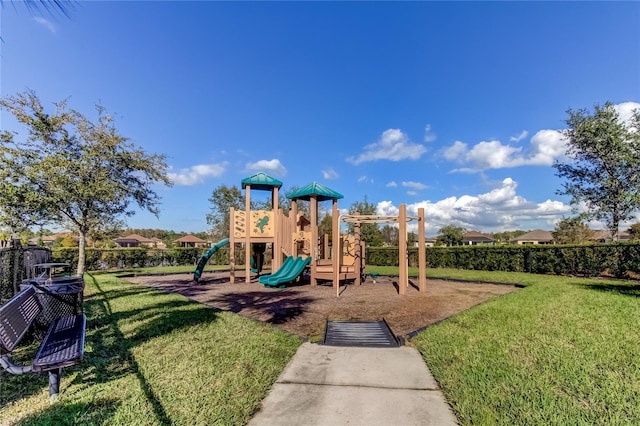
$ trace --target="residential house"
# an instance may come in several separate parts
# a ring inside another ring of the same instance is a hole
[[[160,239],[156,237],[153,237],[149,239],[152,241],[152,247],[160,249],[166,249],[167,247],[165,243]]]
[[[611,234],[609,230],[598,230],[594,232],[589,240],[594,242],[598,242],[602,243],[611,242],[612,240]],[[626,231],[619,231],[617,234],[618,241],[628,241],[632,238],[630,233]]]
[[[190,234],[175,240],[175,243],[184,248],[187,247],[208,247],[209,243],[206,241],[201,239],[194,235]]]
[[[28,245],[38,245],[40,241],[44,247],[52,247],[54,243],[57,239],[63,239],[67,237],[72,237],[76,242],[79,238],[74,234],[67,232],[57,233],[53,234],[34,237],[28,240]]]
[[[469,231],[464,234],[462,240],[462,245],[495,245],[495,240],[490,234],[486,234],[475,231]]]
[[[141,236],[137,234],[131,234],[124,237],[118,237],[113,241],[121,247],[157,247],[157,241]]]
[[[511,242],[515,243],[519,245],[530,244],[538,245],[539,244],[553,244],[553,235],[551,231],[536,229],[511,240]]]
[[[425,237],[425,247],[433,247],[436,245],[437,241],[437,237]],[[418,248],[419,246],[419,241],[415,241],[413,244],[413,247]]]

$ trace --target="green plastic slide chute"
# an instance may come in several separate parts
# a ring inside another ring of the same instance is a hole
[[[273,274],[260,277],[258,281],[266,287],[283,287],[284,284],[292,282],[298,278],[303,272],[305,268],[309,265],[311,258],[309,257],[304,258],[300,257],[294,258],[291,256],[286,258],[282,266]]]
[[[215,253],[221,248],[229,244],[229,238],[225,238],[214,245],[206,252],[199,261],[196,268],[194,272],[194,281],[198,282],[198,281],[202,274],[204,268],[211,256]]]

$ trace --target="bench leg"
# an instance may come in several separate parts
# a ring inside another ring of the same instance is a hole
[[[60,386],[60,380],[62,372],[62,367],[57,369],[51,370],[49,372],[49,387],[50,401],[54,401],[58,399],[59,390]]]

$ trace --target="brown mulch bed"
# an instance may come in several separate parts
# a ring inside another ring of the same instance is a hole
[[[369,277],[362,286],[349,285],[341,287],[340,297],[336,297],[336,292],[330,283],[313,287],[308,284],[291,286],[284,289],[267,289],[255,279],[248,285],[242,277],[236,278],[236,284],[229,283],[229,272],[206,272],[196,284],[191,274],[127,277],[127,281],[183,295],[192,300],[217,308],[271,324],[303,338],[317,338],[322,336],[326,320],[386,320],[395,334],[403,336],[442,320],[487,300],[516,290],[515,286],[495,284],[462,282],[432,279],[427,279],[427,291],[421,294],[413,284],[409,286],[405,295],[398,295],[397,278],[379,276],[374,285]]]

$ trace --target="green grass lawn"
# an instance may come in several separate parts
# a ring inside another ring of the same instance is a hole
[[[498,272],[429,269],[428,277],[523,284],[525,288],[485,303],[424,330],[411,341],[422,354],[462,425],[514,424],[519,425],[640,425],[640,283]],[[85,362],[80,366],[65,369],[61,388],[62,400],[49,406],[46,375],[11,376],[0,370],[0,424],[53,425],[94,425],[213,424],[244,425],[299,346],[300,340],[270,327],[229,313],[215,311],[181,297],[130,284],[112,274],[86,276],[85,311],[89,317]],[[367,267],[367,271],[397,276],[397,268]],[[417,270],[410,269],[410,276],[417,276]]]
[[[640,285],[636,282],[623,282],[511,273],[440,270],[430,270],[428,276],[509,282],[527,284],[526,288],[483,304],[449,319],[420,333],[412,342],[422,354],[462,424],[571,425],[640,425]]]
[[[114,274],[120,275],[133,274],[166,274],[189,273],[193,274],[196,268],[194,265],[179,265],[177,266],[166,266],[146,267],[144,268],[140,267],[134,268],[135,267],[115,270],[88,271],[93,275]],[[206,272],[215,271],[222,271],[230,269],[228,265],[207,265],[205,269]],[[244,268],[244,264],[240,267]]]
[[[0,424],[47,425],[148,425],[165,424],[188,425],[241,425],[246,423],[301,343],[298,339],[271,327],[230,313],[221,312],[187,300],[183,297],[133,285],[111,275],[87,276],[84,305],[88,320],[84,361],[82,365],[64,369],[61,387],[62,399],[53,405],[48,404],[47,374],[12,376],[0,370]]]

